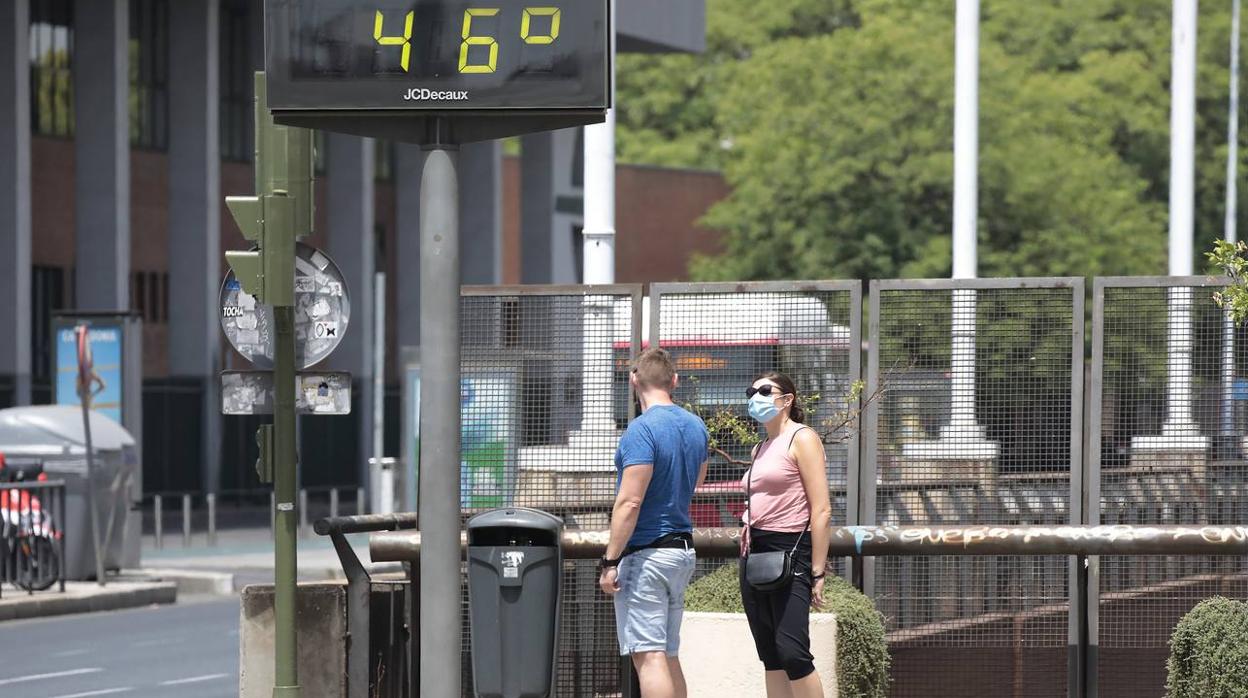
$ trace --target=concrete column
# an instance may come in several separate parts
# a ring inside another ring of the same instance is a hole
[[[14,404],[23,405],[30,403],[31,361],[31,199],[29,21],[29,0],[10,0],[0,4],[0,292],[7,300],[0,309],[0,326],[7,328],[0,342],[0,374],[11,376],[14,381]]]
[[[76,0],[74,7],[75,26],[73,65],[74,75],[76,176],[75,180],[76,262],[76,307],[81,310],[110,310],[129,309],[130,239],[130,159],[128,93],[128,0]]]
[[[374,146],[371,139],[339,134],[329,134],[327,139],[328,161],[333,164],[327,180],[328,251],[343,273],[350,293],[351,315],[349,327],[340,345],[330,360],[337,369],[350,371],[359,396],[358,425],[359,430],[357,468],[360,483],[368,483],[368,460],[371,456],[373,425],[373,286],[375,237],[374,208]]]
[[[521,281],[526,284],[579,283],[577,271],[581,256],[576,247],[581,238],[574,229],[583,220],[582,186],[576,181],[579,129],[574,128],[547,133],[529,135],[522,138],[521,167],[521,238],[522,260]]]
[[[498,284],[502,275],[501,173],[502,150],[500,141],[487,141],[462,145],[459,154],[459,180],[461,185],[459,202],[460,238],[460,262],[462,285]]]
[[[522,136],[521,144],[521,245],[521,283],[526,284],[550,283],[552,278],[552,255],[551,222],[554,212],[553,134],[548,132]]]
[[[202,486],[206,492],[216,492],[220,483],[220,409],[218,395],[219,346],[218,291],[221,279],[220,230],[219,79],[219,0],[181,0],[170,5],[169,263],[170,283],[169,346],[170,375],[200,379],[204,387],[202,434]]]
[[[395,312],[397,327],[397,343],[399,347],[414,347],[420,345],[420,243],[419,224],[420,208],[419,203],[424,154],[417,144],[395,143],[396,240],[397,254],[395,267],[397,276],[391,283],[396,284],[397,305]]]

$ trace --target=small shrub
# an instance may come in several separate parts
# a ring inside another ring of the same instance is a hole
[[[1168,660],[1167,698],[1248,698],[1248,603],[1232,600],[1222,597],[1215,597],[1199,603],[1179,621],[1170,639],[1171,654]]]
[[[839,687],[842,695],[869,698],[884,698],[888,692],[890,663],[882,616],[867,597],[842,578],[829,574],[825,579],[824,606],[817,611],[836,614],[837,621],[838,656],[836,660]],[[744,613],[739,587],[737,563],[723,566],[690,585],[686,592],[685,610],[696,612]]]

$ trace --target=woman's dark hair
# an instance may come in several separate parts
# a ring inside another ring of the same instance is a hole
[[[790,420],[799,423],[804,423],[804,410],[801,405],[797,388],[793,380],[785,374],[775,371],[768,371],[758,374],[751,383],[766,379],[774,383],[785,393],[793,395],[793,401],[790,407]]]

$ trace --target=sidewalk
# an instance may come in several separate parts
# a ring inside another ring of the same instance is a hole
[[[101,587],[93,582],[67,582],[63,594],[57,586],[31,595],[8,584],[0,590],[0,621],[66,614],[105,611],[176,602],[178,595],[232,595],[247,585],[273,583],[274,548],[270,530],[265,527],[219,530],[216,546],[208,546],[205,532],[195,532],[188,547],[184,547],[181,535],[165,535],[162,548],[156,549],[153,535],[144,535],[142,543],[141,569],[124,570]],[[329,537],[313,536],[298,540],[298,577],[301,582],[346,579]],[[368,554],[368,534],[353,534],[346,538],[363,565],[373,573],[400,571],[402,566],[395,563],[371,564]]]

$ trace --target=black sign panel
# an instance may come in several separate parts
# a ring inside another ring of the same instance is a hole
[[[600,112],[609,107],[609,17],[607,0],[479,0],[475,2],[436,0],[270,0],[266,1],[268,102],[274,112],[309,111],[494,112],[501,110]]]

